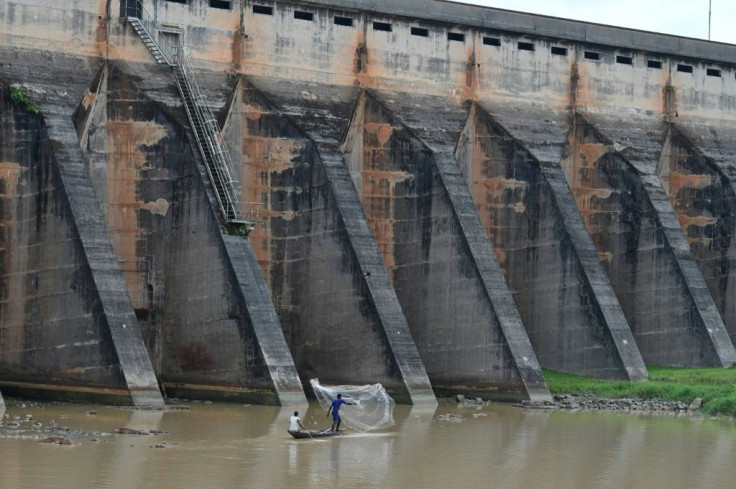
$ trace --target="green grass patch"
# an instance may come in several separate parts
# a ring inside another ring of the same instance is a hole
[[[24,91],[22,87],[16,86],[11,86],[10,89],[11,100],[18,105],[24,105],[27,111],[36,115],[39,111],[37,104],[31,100],[27,93]]]
[[[604,381],[576,375],[557,372],[544,369],[543,372],[550,390],[554,394],[567,394],[586,395],[612,399],[635,398],[646,400],[680,401],[690,404],[697,396],[703,399],[703,413],[736,416],[736,368],[694,368],[648,367],[649,380],[644,382]]]

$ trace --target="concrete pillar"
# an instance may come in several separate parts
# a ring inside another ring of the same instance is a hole
[[[704,279],[733,342],[736,338],[736,260],[736,180],[731,164],[736,146],[731,143],[732,137],[726,127],[707,127],[670,124],[659,161],[658,174],[693,254],[696,258]]]
[[[159,390],[158,383],[135,316],[104,219],[85,165],[85,161],[68,107],[51,99],[39,105],[44,115],[50,140],[53,146],[58,169],[86,261],[81,266],[89,267],[94,285],[92,301],[98,301],[111,338],[124,380],[134,405],[163,406],[163,399]]]
[[[272,302],[249,242],[242,236],[230,236],[219,222],[219,216],[213,206],[214,196],[207,193],[207,174],[195,157],[196,145],[159,105],[151,102],[146,87],[133,81],[137,74],[141,79],[154,80],[161,75],[171,86],[173,82],[155,67],[112,65],[109,71],[104,68],[96,91],[85,98],[93,103],[83,104],[76,113],[82,145],[89,154],[90,173],[107,222],[129,295],[144,333],[144,338],[167,394],[178,397],[227,400],[282,405],[304,405],[306,399]]]
[[[258,347],[263,358],[280,405],[306,405],[307,401],[302,388],[297,371],[287,345],[268,289],[249,240],[242,237],[222,234],[222,236],[238,286],[238,290],[241,294],[250,328],[252,328]]]
[[[645,186],[635,168],[582,115],[575,114],[562,165],[588,231],[592,237],[602,263],[607,272],[646,363],[652,365],[712,366],[721,364],[695,299],[691,292],[677,255],[669,244],[673,238],[662,228],[661,221],[669,221],[668,209],[656,205],[652,199],[660,197],[652,185]],[[661,141],[651,140],[656,148],[661,145]]]
[[[522,316],[541,363],[548,368],[603,378],[646,379],[646,368],[610,282],[599,262],[598,254],[587,231],[560,164],[569,122],[566,114],[540,110],[540,114],[519,113],[506,107],[481,102],[476,107],[474,137],[468,175],[475,198],[497,251],[503,258],[507,279],[515,292]]]
[[[518,313],[480,223],[452,151],[454,144],[432,149],[402,122],[402,118],[416,116],[403,105],[395,108],[378,100],[369,92],[364,92],[354,115],[352,125],[344,146],[348,165],[376,240],[435,390],[446,394],[461,393],[471,396],[502,399],[547,399],[549,393]],[[393,100],[408,96],[402,94],[395,98],[389,95],[384,97]],[[455,131],[450,121],[443,129]],[[416,105],[425,105],[426,100],[418,100]],[[461,117],[466,111],[460,107]]]
[[[654,312],[659,315],[661,309],[675,308],[685,304],[687,317],[678,325],[670,321],[661,326],[672,329],[663,336],[664,343],[640,346],[644,350],[655,352],[660,349],[666,349],[673,356],[667,359],[669,365],[730,366],[736,359],[736,352],[686,238],[658,173],[661,152],[668,127],[660,121],[647,119],[632,119],[624,120],[618,117],[599,114],[587,114],[583,122],[596,137],[606,145],[608,151],[614,154],[613,160],[627,162],[639,180],[631,182],[638,187],[645,211],[650,209],[658,231],[657,240],[661,240],[668,254],[669,270],[656,261],[657,271],[649,280],[662,283],[670,273],[680,290],[679,296],[664,304]],[[654,361],[663,361],[669,353],[657,352]],[[643,328],[651,320],[647,319],[640,322]],[[627,192],[634,189],[623,187]]]
[[[317,376],[323,384],[359,384],[381,382],[398,401],[416,404],[435,404],[431,385],[380,255],[341,152],[340,141],[350,122],[358,92],[354,89],[304,84],[296,88],[288,82],[252,79],[243,88],[242,116],[229,119],[245,122],[237,129],[228,126],[228,138],[236,138],[230,145],[243,156],[241,184],[247,200],[266,202],[264,214],[265,225],[252,232],[254,247],[268,282],[298,369],[304,381]]]

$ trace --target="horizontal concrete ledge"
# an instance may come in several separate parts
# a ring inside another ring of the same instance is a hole
[[[538,395],[537,391],[530,390],[528,393],[525,389],[518,389],[519,385],[503,385],[497,386],[475,387],[459,385],[455,386],[435,385],[433,385],[436,397],[453,397],[459,394],[463,395],[467,398],[480,398],[484,400],[488,400],[500,402],[519,402],[528,400],[535,401],[537,400],[548,401],[552,398],[547,394]]]
[[[730,63],[736,63],[736,45],[722,43],[592,23],[480,6],[461,4],[440,0],[311,0],[291,3],[308,4],[342,10],[351,9],[451,24],[460,24],[468,26],[602,45],[635,50]]]
[[[277,392],[272,390],[265,390],[239,387],[206,385],[183,383],[170,383],[164,382],[163,388],[168,398],[206,400],[220,402],[244,403],[279,406],[284,400],[280,400]],[[302,404],[304,404],[304,398],[302,398]]]
[[[49,400],[64,402],[99,404],[119,406],[132,406],[133,402],[130,391],[123,389],[116,389],[103,387],[41,384],[25,382],[7,381],[0,381],[0,388],[6,396],[28,399]]]

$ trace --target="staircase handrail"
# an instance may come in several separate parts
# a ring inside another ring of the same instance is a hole
[[[141,26],[152,41],[156,44],[159,51],[168,65],[173,66],[172,60],[169,58],[169,54],[175,52],[179,48],[165,38],[154,39],[152,33],[156,32],[157,23],[153,16],[144,8],[142,0],[125,0],[123,8],[125,13],[125,17],[129,19],[135,19],[139,21]]]
[[[155,47],[160,52],[167,64],[179,70],[193,106],[193,114],[185,100],[184,106],[192,127],[198,147],[203,158],[208,176],[213,184],[217,201],[226,221],[240,223],[251,222],[243,217],[239,197],[235,184],[239,181],[234,178],[237,172],[226,146],[222,142],[221,129],[209,105],[195,70],[187,46],[175,45],[164,38],[154,39],[151,33],[155,32],[159,25],[144,7],[142,0],[125,0],[121,17],[125,17],[129,22],[137,21]],[[181,96],[185,97],[179,79],[175,77]],[[168,48],[165,52],[162,48],[161,42]]]
[[[226,165],[225,169],[227,173],[229,184],[235,182],[232,175],[237,171],[225,145],[221,143],[221,130],[215,116],[210,107],[206,102],[208,98],[204,94],[201,88],[201,84],[192,63],[188,47],[182,46],[180,58],[180,65],[193,93],[196,93],[196,98],[193,99],[198,110],[202,118],[200,120],[208,130],[219,151],[223,156]]]

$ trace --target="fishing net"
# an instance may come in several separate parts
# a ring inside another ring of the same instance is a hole
[[[342,399],[356,405],[343,405],[339,411],[343,424],[357,431],[363,432],[387,428],[394,425],[393,415],[394,401],[387,393],[381,384],[358,386],[321,386],[317,378],[310,381],[319,404],[327,410],[338,394],[342,394]]]

